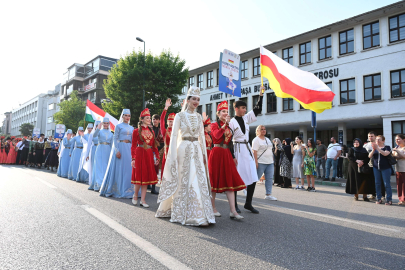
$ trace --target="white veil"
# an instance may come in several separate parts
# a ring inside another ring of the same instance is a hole
[[[82,154],[81,158],[83,163],[81,163],[83,168],[83,169],[87,171],[89,175],[89,185],[93,184],[92,183],[92,161],[91,163],[92,157],[92,148],[94,147],[93,138],[95,132],[98,125],[97,122],[101,122],[99,121],[95,121],[92,131],[89,136],[87,142],[83,137],[83,145],[84,145]],[[88,130],[85,131],[88,132]],[[87,159],[88,156],[88,161]]]
[[[60,141],[59,152],[59,162],[60,164],[60,160],[62,156],[63,152],[65,148],[64,144],[63,143],[64,138],[67,138],[68,132],[70,135],[72,131],[69,128],[65,133],[63,138],[62,139],[61,143]],[[69,132],[70,130],[70,134]]]
[[[83,137],[80,138],[82,143],[83,143],[83,150],[81,154],[79,165],[78,173],[80,173],[82,168],[84,167],[84,162],[85,164],[86,160],[88,153],[89,148],[91,148],[92,138],[90,140],[90,134],[87,141],[84,137],[84,135],[89,134],[88,130],[88,128],[86,128],[85,133],[84,131]],[[94,126],[93,128],[92,132],[94,130]],[[79,133],[80,132],[76,133],[79,134]],[[93,133],[89,133],[91,134]]]

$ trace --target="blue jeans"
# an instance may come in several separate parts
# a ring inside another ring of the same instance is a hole
[[[332,178],[336,178],[337,174],[337,171],[338,159],[334,160],[333,158],[327,158],[326,163],[326,171],[325,178],[329,178],[330,174],[330,169],[332,165],[333,172],[333,174]]]
[[[274,163],[270,164],[262,164],[260,163],[259,162],[257,171],[258,179],[260,179],[264,172],[265,177],[265,181],[266,195],[271,194],[272,190],[273,181],[274,171]]]
[[[386,200],[388,201],[392,201],[392,191],[390,182],[391,172],[391,168],[386,169],[382,170],[373,167],[373,169],[375,180],[375,184],[377,196],[377,200],[380,200],[382,196],[381,191],[381,179],[384,183],[384,184],[386,192]]]
[[[325,178],[325,166],[326,160],[323,158],[317,158],[316,163],[317,177],[321,178]],[[323,170],[322,173],[323,171],[323,176],[321,177],[322,174],[321,173],[320,169],[321,165]]]

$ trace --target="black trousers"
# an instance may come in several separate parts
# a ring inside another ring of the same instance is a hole
[[[252,184],[247,186],[247,193],[246,197],[245,206],[246,207],[252,206],[252,201],[256,185],[256,182]],[[237,193],[235,190],[235,207],[237,207]]]
[[[19,150],[17,151],[16,164],[15,162],[16,165],[20,164],[20,158],[21,160],[23,150]]]

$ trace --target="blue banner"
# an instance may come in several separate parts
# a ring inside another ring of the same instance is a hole
[[[222,66],[227,63],[222,63],[223,53],[220,53],[219,70],[218,78],[219,80],[218,84],[219,86],[219,91],[229,94],[234,96],[241,97],[241,80],[240,76],[237,76],[237,80],[233,79],[235,77],[230,71],[228,77],[224,76],[222,70]],[[238,74],[241,69],[241,64],[240,62],[238,72]]]

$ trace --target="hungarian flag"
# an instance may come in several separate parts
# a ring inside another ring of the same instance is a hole
[[[85,121],[89,122],[102,121],[104,117],[108,117],[110,122],[110,129],[115,132],[115,126],[118,125],[118,120],[95,105],[89,100],[87,100],[86,109]]]
[[[303,108],[308,109],[317,113],[321,113],[327,109],[331,109],[333,99],[335,95],[328,86],[319,79],[314,74],[299,69],[291,65],[261,46],[260,48],[261,64],[261,73],[262,85],[263,83],[263,77],[267,78],[271,88],[279,98],[293,98],[301,104]]]

